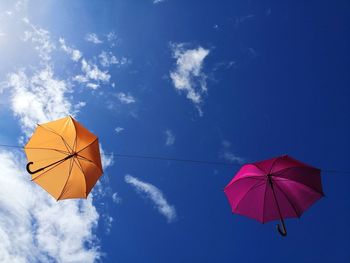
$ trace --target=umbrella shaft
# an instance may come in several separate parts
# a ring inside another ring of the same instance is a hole
[[[283,218],[281,212],[278,202],[275,191],[271,177],[270,176],[268,180],[270,185],[272,189],[273,195],[277,208],[281,223],[282,223],[283,227],[285,226]]]
[[[32,174],[39,172],[57,164],[61,163],[77,155],[77,153],[73,153],[75,154],[71,154],[62,159],[48,165],[38,169],[34,171],[32,171],[29,169],[29,165],[33,164],[33,162],[28,163],[27,166],[27,171]]]

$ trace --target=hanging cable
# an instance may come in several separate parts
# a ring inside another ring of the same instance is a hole
[[[171,161],[186,162],[190,163],[209,164],[209,165],[213,164],[218,165],[237,166],[242,166],[239,164],[225,162],[213,161],[203,160],[185,159],[169,157],[154,156],[146,155],[137,155],[121,154],[117,154],[113,153],[111,154],[103,154],[106,155],[115,156],[117,157],[135,159],[150,159],[154,160]]]
[[[0,144],[0,147],[17,148],[22,148],[22,149],[25,147],[21,146],[16,146],[12,145]]]
[[[232,166],[239,167],[242,165],[241,164],[226,162],[215,161],[203,160],[190,159],[186,159],[171,157],[158,156],[146,155],[140,155],[124,154],[108,153],[104,153],[104,155],[110,156],[114,156],[122,158],[135,159],[147,159],[165,161],[173,161],[182,162],[193,163],[202,164],[215,165],[219,165]],[[321,169],[321,171],[326,173],[345,174],[350,174],[350,171],[339,170],[329,169]],[[22,149],[25,147],[21,146],[3,144],[0,144],[0,147],[17,148]]]

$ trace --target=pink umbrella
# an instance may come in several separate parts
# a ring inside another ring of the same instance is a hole
[[[287,235],[284,219],[289,218],[300,217],[304,211],[323,196],[324,196],[321,183],[320,170],[296,160],[286,155],[250,164],[244,164],[224,190],[232,209],[232,212],[246,216],[257,220],[262,223],[279,219],[282,225],[282,230],[279,224],[277,226],[279,233],[283,236]]]

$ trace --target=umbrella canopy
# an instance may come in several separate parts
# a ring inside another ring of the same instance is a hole
[[[286,235],[284,220],[286,218],[300,217],[306,209],[307,209],[324,195],[323,193],[320,174],[320,170],[296,160],[289,156],[285,155],[278,157],[250,164],[243,165],[235,176],[225,188],[224,191],[230,203],[233,213],[244,215],[257,220],[263,223],[274,220],[281,220],[282,228],[278,225],[279,232],[284,236]]]
[[[39,124],[32,136],[24,148],[28,161],[27,170],[32,176],[32,180],[43,188],[57,200],[75,198],[86,198],[93,187],[103,172],[99,148],[98,138],[70,116],[43,124]]]

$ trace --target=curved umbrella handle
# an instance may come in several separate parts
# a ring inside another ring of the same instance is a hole
[[[284,222],[284,221],[282,218],[281,221],[282,229],[279,223],[278,225],[277,223],[276,227],[281,236],[285,237],[286,235],[287,237],[287,233],[286,228]]]
[[[32,163],[34,162],[28,162],[26,166],[26,169],[29,174],[34,174],[43,170],[45,169],[43,168],[41,168],[37,170],[33,171],[30,170],[30,165],[34,164]]]
[[[31,171],[30,169],[30,165],[34,164],[32,163],[34,162],[28,162],[26,166],[26,169],[28,173],[33,174],[37,173],[43,170],[52,166],[58,165],[58,164],[62,163],[67,160],[78,155],[77,153],[73,153],[69,155],[68,155],[64,158],[55,162],[38,169],[34,171]]]

